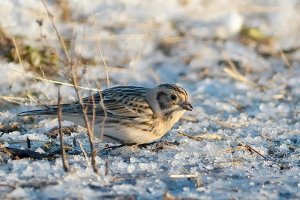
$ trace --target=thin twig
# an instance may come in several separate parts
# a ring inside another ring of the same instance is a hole
[[[194,179],[196,184],[197,188],[203,186],[203,184],[199,176],[200,175],[194,174],[173,174],[169,176],[171,177],[169,178],[178,179],[185,178]]]
[[[24,69],[23,64],[19,51],[18,47],[15,40],[13,36],[11,37],[12,39],[12,41],[16,50],[16,52],[19,62],[23,69]]]
[[[72,82],[74,86],[74,89],[77,95],[78,100],[81,107],[81,109],[83,113],[83,115],[85,126],[87,130],[91,153],[91,162],[93,169],[95,173],[98,173],[98,170],[96,166],[96,162],[95,157],[97,152],[96,151],[94,147],[93,140],[93,134],[89,120],[87,112],[84,105],[83,100],[79,91],[78,84],[78,80],[76,75],[75,74],[73,65],[71,65]]]
[[[100,89],[101,87],[99,83],[97,81],[97,85],[99,92],[98,90],[100,97],[100,104],[103,109],[104,113],[104,117],[102,121],[101,126],[100,138],[99,138],[101,142],[103,140],[104,134],[104,127],[106,122],[107,116],[107,112],[106,108],[104,104],[104,101],[101,89]]]
[[[150,34],[147,32],[151,29],[149,27],[149,30],[147,30],[147,31],[144,35],[144,39],[143,43],[140,47],[138,51],[137,55],[134,60],[134,64],[132,68],[132,71],[129,73],[133,74],[135,73],[137,66],[137,64],[140,59],[141,54],[146,45],[148,40],[148,36]],[[125,81],[124,85],[127,85],[131,76],[128,76],[128,77]]]
[[[84,149],[82,142],[78,139],[77,138],[77,142],[78,142],[81,149],[88,164],[90,167],[91,164],[88,158],[88,156],[85,150]]]
[[[252,153],[254,152],[255,153],[262,157],[266,160],[268,160],[267,157],[266,157],[259,152],[249,145],[242,142],[237,139],[234,140],[236,141],[245,148]],[[182,132],[178,132],[178,134],[189,138],[197,141],[203,141],[203,139],[198,137],[193,136]],[[229,136],[225,134],[227,137]]]
[[[6,96],[0,96],[0,99],[2,99],[8,102],[18,104],[24,104],[25,101],[29,99],[21,97]]]
[[[85,126],[87,130],[87,133],[90,146],[91,154],[91,161],[93,169],[95,173],[98,173],[98,170],[96,166],[96,161],[95,157],[97,153],[94,147],[93,138],[93,134],[87,113],[84,106],[83,100],[79,91],[78,78],[76,75],[76,72],[74,68],[75,67],[72,61],[67,52],[66,46],[63,39],[58,30],[54,22],[53,16],[48,9],[45,0],[42,0],[44,6],[47,12],[49,18],[51,22],[52,26],[55,31],[60,44],[66,59],[68,65],[71,71],[71,75],[72,75],[71,79],[73,86],[74,84],[74,89],[77,95],[77,96],[83,115]]]
[[[58,120],[59,131],[60,139],[60,151],[62,159],[62,163],[64,171],[68,172],[69,170],[69,166],[67,160],[65,151],[64,146],[63,137],[64,135],[62,129],[62,122],[61,124],[62,119],[62,115],[61,102],[61,98],[60,89],[58,86],[58,102],[57,100]]]
[[[70,83],[62,82],[49,79],[46,79],[38,76],[27,74],[25,74],[25,75],[35,79],[40,80],[46,82],[48,82],[56,84],[63,85],[67,86],[74,87],[74,85]],[[93,88],[87,87],[78,86],[79,89],[81,89],[93,91],[98,91],[98,89],[97,88]],[[10,68],[8,69],[21,73],[23,72]]]
[[[252,147],[250,145],[246,144],[243,143],[238,140],[237,141],[249,151],[252,153],[254,152],[265,159],[266,160],[268,160],[268,158],[263,155]]]
[[[69,64],[70,62],[71,64],[71,60],[67,53],[66,45],[65,45],[64,41],[57,28],[54,21],[54,17],[52,13],[49,12],[51,11],[49,11],[47,6],[45,0],[42,0],[43,5],[46,10],[48,17],[50,20],[52,26],[56,33],[56,35],[62,48],[64,54]]]
[[[197,141],[202,141],[204,140],[197,137],[195,137],[191,135],[189,135],[183,132],[178,132],[178,134],[189,138]]]
[[[172,174],[171,173],[170,178],[195,178],[199,176],[196,174]]]
[[[19,63],[21,66],[23,70],[24,71],[26,71],[25,70],[22,59],[21,58],[19,51],[19,49],[15,40],[13,36],[11,36],[14,46],[16,50],[16,52],[18,59]],[[27,83],[28,82],[25,82],[27,94],[30,94],[29,89]],[[24,74],[24,72],[22,73]]]
[[[100,40],[98,36],[97,35],[96,40],[98,45],[97,46],[98,50],[102,60],[105,70],[106,75],[106,79],[107,87],[110,87],[110,83],[108,71],[109,68],[108,67],[106,61],[102,52],[101,46],[100,44]],[[91,14],[92,18],[93,25],[95,25],[95,18],[94,13],[92,9],[90,9]]]
[[[105,176],[108,175],[109,170],[109,166],[108,161],[109,160],[105,159]]]
[[[279,52],[282,59],[288,68],[291,69],[292,67],[292,65],[288,59],[285,53],[283,52],[285,51],[280,50]]]
[[[100,40],[99,38],[97,39],[98,45],[98,50],[99,52],[104,65],[106,76],[107,87],[110,87],[110,83],[108,71],[108,67],[105,59],[102,52],[100,44]]]
[[[93,105],[92,110],[92,131],[94,134],[95,124],[95,119],[96,107],[95,102],[94,95],[90,96],[92,97],[92,103],[93,103],[92,107]]]
[[[31,147],[31,141],[29,137],[26,137],[27,148],[30,149]]]

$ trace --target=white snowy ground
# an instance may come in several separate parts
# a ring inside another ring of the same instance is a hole
[[[54,1],[48,2],[48,6],[54,16],[58,29],[65,38],[71,38],[76,34],[75,47],[84,58],[95,59],[97,64],[93,66],[87,66],[88,78],[93,86],[97,80],[106,88],[105,71],[99,51],[99,44],[108,67],[109,76],[112,85],[128,84],[150,86],[160,83],[172,82],[180,84],[189,90],[195,110],[189,113],[164,137],[157,143],[144,148],[126,147],[113,150],[103,150],[105,144],[97,144],[98,154],[96,158],[99,174],[95,174],[83,155],[78,140],[82,142],[84,149],[88,152],[89,148],[84,129],[80,128],[64,139],[71,149],[67,155],[71,170],[68,174],[63,171],[60,156],[52,160],[38,160],[28,159],[12,160],[6,153],[0,152],[0,199],[63,199],[68,197],[74,199],[159,199],[164,198],[229,199],[300,199],[300,69],[299,65],[300,57],[300,25],[299,2],[291,0],[262,1],[258,4],[251,4],[252,1],[233,1],[229,0],[215,1],[194,0],[180,1],[136,1],[132,0],[114,1],[91,1],[69,0],[71,20],[63,22],[60,18],[61,11]],[[0,0],[0,26],[10,35],[24,37],[26,43],[38,46],[41,42],[41,33],[35,19],[43,19],[42,31],[51,47],[58,48],[58,43],[41,2],[37,0]],[[17,131],[5,133],[0,137],[1,146],[25,148],[26,138],[30,138],[33,150],[43,153],[45,144],[49,142],[58,149],[59,140],[47,137],[45,133],[57,125],[56,119],[41,118],[25,124],[24,119],[16,118],[16,112],[33,108],[38,103],[31,99],[32,104],[12,107],[2,101],[1,106],[0,124],[7,124],[15,122],[21,123],[21,128]],[[8,63],[1,58],[0,88],[1,96],[19,97],[26,90],[38,94],[37,98],[41,103],[55,104],[57,97],[56,85],[32,79],[32,73],[26,70],[19,64]],[[271,44],[258,44],[254,42],[243,42],[238,35],[242,26],[257,27],[267,36],[274,38]],[[74,90],[67,86],[61,86],[64,102],[76,100]],[[245,75],[244,79],[236,80],[232,70],[226,70],[228,60],[234,61],[240,74]],[[249,145],[265,157],[246,149],[244,145]],[[178,134],[179,131],[195,137],[189,138]],[[68,82],[61,76],[54,79],[61,81]],[[83,80],[81,84],[88,87],[88,82]],[[72,143],[75,137],[77,141],[77,147]],[[271,51],[274,53],[267,55],[262,53]],[[69,121],[63,125],[72,125]]]

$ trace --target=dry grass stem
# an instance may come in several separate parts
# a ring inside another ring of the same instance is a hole
[[[25,67],[24,67],[22,59],[20,55],[18,46],[13,36],[11,36],[13,43],[14,46],[16,50],[16,55],[17,53],[18,60],[23,70],[22,74],[26,74],[23,72],[25,71]],[[29,90],[27,83],[27,82],[25,83],[26,87],[27,94],[29,97],[31,96]],[[30,102],[32,103],[31,99],[32,100],[31,98],[30,98]]]
[[[91,164],[89,160],[88,156],[85,150],[84,149],[82,142],[78,139],[77,138],[77,142],[78,142],[81,149],[83,153],[85,158],[88,165],[90,166]]]
[[[31,99],[29,98],[19,97],[7,96],[0,96],[0,99],[2,99],[8,102],[16,104],[20,104],[21,105],[25,103],[23,102],[27,102],[27,101]]]
[[[110,87],[110,83],[108,71],[109,68],[108,67],[106,61],[102,52],[102,49],[100,44],[100,40],[98,36],[96,38],[97,45],[98,43],[97,47],[103,63],[105,70],[106,75],[106,79],[107,87]],[[95,25],[95,18],[94,13],[92,9],[90,9],[90,11],[92,18],[93,25]]]
[[[66,46],[64,41],[57,28],[54,22],[54,20],[53,16],[48,9],[48,8],[44,0],[42,0],[44,6],[46,10],[52,26],[55,31],[60,44],[62,50],[65,56],[67,63],[66,63],[71,71],[71,79],[73,86],[74,84],[74,89],[77,95],[78,100],[82,111],[83,113],[83,117],[86,129],[87,129],[87,133],[90,146],[91,156],[91,162],[93,169],[95,173],[98,173],[98,170],[96,166],[96,161],[95,157],[97,153],[97,152],[94,147],[93,138],[93,134],[89,120],[88,114],[87,113],[79,90],[78,79],[75,68],[74,64],[71,59],[67,52]]]
[[[144,49],[146,45],[148,40],[149,34],[147,31],[144,35],[144,41],[142,45],[141,45],[139,49],[136,57],[135,57],[133,66],[131,70],[131,73],[129,74],[134,74],[136,70],[138,62],[140,59],[141,54],[143,49]],[[129,77],[125,80],[124,85],[127,85],[129,81],[129,79],[133,76],[127,76]],[[150,26],[148,29],[149,29],[148,31],[150,30]]]
[[[292,65],[288,59],[285,53],[283,52],[285,51],[280,50],[279,52],[282,59],[287,67],[290,69],[292,68]]]
[[[238,71],[232,61],[228,61],[228,63],[232,63],[228,65],[230,65],[230,67],[226,67],[224,68],[224,72],[230,76],[234,79],[238,81],[242,82],[253,87],[258,87],[258,85],[252,81],[248,79]]]
[[[100,140],[101,141],[103,140],[104,132],[104,126],[106,122],[107,116],[107,111],[105,106],[104,103],[102,92],[100,89],[101,88],[99,83],[97,81],[97,86],[99,90],[98,93],[99,91],[100,99],[100,104],[103,109],[104,113],[104,119],[102,120],[101,127]]]
[[[213,163],[216,164],[222,167],[238,166],[241,166],[245,163],[243,161],[235,160],[237,161],[222,162],[217,162]]]
[[[104,65],[106,76],[107,87],[110,87],[110,83],[108,71],[108,67],[106,61],[104,57],[101,49],[99,37],[97,41],[98,43],[98,50],[101,57],[102,61]]]
[[[169,178],[178,179],[186,178],[193,179],[196,183],[196,187],[198,188],[202,186],[203,186],[203,184],[201,180],[199,175],[195,174],[174,174],[169,176],[171,177]]]
[[[64,171],[68,172],[69,171],[69,167],[66,156],[64,145],[63,138],[64,138],[64,134],[62,128],[62,115],[61,102],[61,98],[60,89],[58,86],[58,99],[57,103],[58,117],[58,124],[60,139],[60,151],[62,159],[62,163]]]
[[[201,134],[194,136],[187,134],[183,132],[178,132],[179,135],[184,136],[197,141],[210,140],[219,140],[223,139],[220,135],[216,134]]]
[[[229,75],[231,77],[236,80],[244,83],[252,87],[257,88],[264,88],[265,86],[264,87],[259,85],[256,83],[250,80],[246,77],[243,75],[238,71],[236,66],[228,56],[225,51],[224,53],[223,51],[223,56],[225,61],[226,61],[229,66],[230,67],[226,67],[223,69],[225,73]]]
[[[235,141],[240,144],[242,148],[248,150],[251,154],[255,153],[260,156],[266,160],[268,160],[268,158],[266,157],[258,151],[249,145],[244,143],[237,139],[233,139],[233,138],[224,133],[226,136],[230,138],[234,141]],[[236,148],[235,150],[237,150]]]
[[[223,139],[222,136],[221,136],[217,134],[201,134],[194,136],[194,137],[204,140],[221,140]]]
[[[226,101],[233,106],[239,111],[243,111],[245,108],[246,107],[240,104],[240,103],[235,100],[231,99],[231,100]]]
[[[74,85],[70,83],[62,82],[54,80],[48,79],[43,78],[39,76],[27,74],[25,74],[25,75],[35,79],[40,80],[46,82],[48,82],[61,85],[69,86],[74,88]],[[98,89],[94,88],[93,88],[78,86],[79,89],[87,90],[92,91],[98,91]],[[17,71],[15,72],[23,73],[23,72],[10,68],[10,70]]]
[[[92,128],[92,133],[94,133],[95,121],[96,106],[94,97],[92,94],[91,98],[92,96],[92,107],[93,105],[92,112],[92,123],[91,121],[92,125],[91,130]]]
[[[45,0],[42,0],[43,5],[46,10],[48,17],[50,20],[52,26],[55,31],[57,37],[61,46],[63,51],[62,51],[64,54],[68,62],[68,64],[71,63],[71,60],[67,53],[67,49],[63,39],[58,30],[56,26],[54,21],[54,17],[52,13],[49,12],[51,11],[49,11],[46,3]]]
[[[79,101],[83,115],[85,126],[87,130],[89,142],[90,143],[91,157],[91,161],[93,169],[95,173],[98,173],[98,169],[96,167],[96,162],[95,158],[96,154],[96,151],[94,147],[93,140],[93,135],[94,135],[92,131],[91,124],[90,124],[88,115],[84,105],[83,100],[80,94],[78,87],[78,81],[74,71],[74,67],[71,68],[72,72],[72,83],[73,81],[75,92],[76,90],[77,97]]]
[[[183,132],[178,132],[179,135],[187,137],[193,140],[200,141],[204,140],[203,139],[190,135]]]
[[[242,142],[237,139],[232,139],[235,141],[239,143],[243,148],[244,149],[248,150],[251,154],[255,153],[260,156],[264,158],[266,160],[268,160],[267,157],[266,157],[249,145],[247,144],[242,143]],[[189,138],[193,140],[199,141],[203,141],[203,139],[207,139],[207,136],[201,137],[201,135],[197,136],[192,136],[188,134],[182,132],[178,132],[178,134]],[[213,135],[217,137],[208,138],[211,139],[222,139],[222,137],[218,135],[215,134]],[[211,134],[207,134],[205,135],[209,135]],[[229,137],[229,136],[225,134],[225,135]]]
[[[219,119],[209,119],[218,125],[225,128],[231,129],[235,130],[234,129],[240,128],[248,124],[246,123],[230,123],[218,120]]]
[[[252,147],[250,145],[241,143],[249,152],[253,154],[253,152],[264,158],[265,160],[269,159],[263,155],[258,151]]]
[[[170,178],[196,178],[200,175],[194,174],[174,174],[170,175]]]
[[[18,60],[23,69],[24,69],[24,66],[20,55],[18,47],[15,40],[13,36],[11,37],[13,42],[13,43],[16,50],[16,55],[17,53]]]

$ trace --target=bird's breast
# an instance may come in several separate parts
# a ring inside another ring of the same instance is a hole
[[[156,123],[156,127],[155,134],[160,135],[161,137],[167,133],[175,124],[182,116],[185,112],[185,110],[176,111],[171,114],[171,115],[163,117],[163,118],[157,120]]]

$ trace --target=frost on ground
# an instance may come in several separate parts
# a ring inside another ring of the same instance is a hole
[[[153,86],[160,83],[171,82],[180,84],[189,90],[195,109],[183,117],[170,133],[155,144],[140,148],[134,146],[115,149],[105,149],[107,144],[96,141],[98,153],[96,158],[99,174],[95,174],[83,152],[90,153],[85,129],[64,120],[63,125],[71,129],[66,130],[65,141],[70,172],[64,172],[59,154],[59,141],[56,135],[57,119],[16,117],[16,113],[45,104],[57,104],[57,88],[55,84],[41,78],[67,83],[67,69],[56,56],[63,56],[56,37],[42,3],[36,0],[0,0],[0,27],[1,45],[7,47],[1,50],[0,101],[0,199],[59,199],[64,198],[101,199],[162,199],[185,198],[208,199],[300,199],[300,78],[300,50],[299,3],[293,0],[263,1],[256,5],[251,1],[205,1],[197,0],[175,1],[82,1],[76,0],[47,2],[49,10],[53,13],[56,25],[68,44],[68,51],[83,60],[77,73],[82,76],[80,85],[87,88],[96,87],[97,82],[107,88],[106,71],[111,85],[132,85]],[[42,155],[52,155],[42,159],[16,158],[4,149],[10,148],[27,149],[27,137],[31,142],[31,150]],[[61,91],[64,103],[76,100],[75,91],[67,85],[61,85]],[[22,65],[18,61],[12,62],[10,51],[17,52],[9,39],[13,36],[18,47]],[[88,95],[89,91],[84,90],[82,95]],[[48,63],[56,63],[56,69]],[[107,72],[103,60],[107,66]]]

